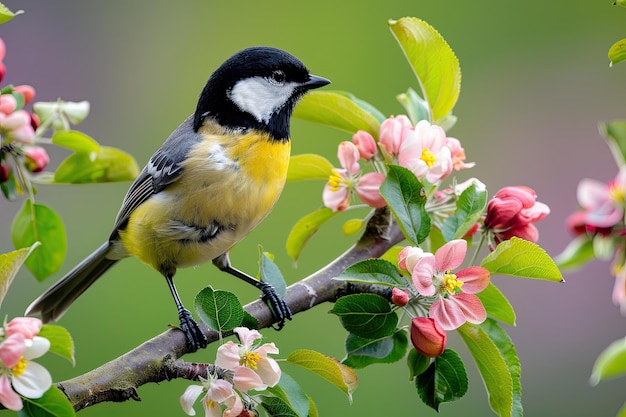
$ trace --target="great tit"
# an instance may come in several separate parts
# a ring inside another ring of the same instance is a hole
[[[132,256],[151,266],[164,276],[175,302],[180,322],[190,347],[194,350],[207,346],[207,339],[190,313],[184,306],[173,283],[173,278],[177,269],[201,264],[210,260],[220,269],[249,283],[260,289],[280,329],[291,316],[288,306],[270,285],[232,267],[229,258],[231,248],[254,229],[271,211],[284,186],[290,155],[290,118],[297,102],[307,91],[329,84],[327,79],[310,74],[302,62],[287,52],[272,47],[252,47],[238,52],[224,62],[210,77],[200,95],[195,112],[180,124],[152,157],[129,188],[115,221],[113,231],[107,241],[33,302],[26,310],[27,315],[40,314],[44,322],[54,321],[61,317],[74,300],[119,260]]]

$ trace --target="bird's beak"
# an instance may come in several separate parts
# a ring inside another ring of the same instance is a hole
[[[310,79],[301,85],[306,89],[315,89],[330,84],[330,80],[327,79],[322,77],[311,74],[308,78]]]

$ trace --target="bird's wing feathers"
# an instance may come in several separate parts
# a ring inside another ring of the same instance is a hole
[[[111,239],[115,238],[119,229],[124,227],[129,217],[134,210],[154,194],[158,193],[177,180],[183,172],[182,163],[185,159],[188,152],[194,145],[202,140],[202,136],[192,130],[193,116],[190,116],[175,130],[160,148],[156,151],[128,190],[117,216]]]

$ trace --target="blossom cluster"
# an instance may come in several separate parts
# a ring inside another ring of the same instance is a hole
[[[342,168],[334,168],[322,194],[325,206],[335,211],[343,211],[349,207],[355,193],[363,203],[375,208],[383,207],[387,204],[378,191],[385,178],[384,168],[379,162],[398,164],[412,171],[418,179],[434,184],[448,177],[453,171],[472,167],[475,163],[466,163],[464,149],[458,139],[447,137],[446,133],[440,126],[434,125],[425,120],[421,120],[414,126],[406,115],[400,115],[396,117],[392,116],[382,122],[377,140],[370,133],[360,130],[353,135],[352,142],[344,141],[340,143],[337,155]],[[363,174],[359,163],[360,159],[371,162],[377,171]]]
[[[566,227],[573,235],[590,239],[593,244],[594,255],[600,259],[609,259],[613,257],[611,271],[615,279],[612,296],[613,303],[619,306],[622,314],[626,315],[626,248],[624,244],[624,238],[626,234],[625,217],[626,197],[626,166],[622,166],[615,177],[607,183],[587,178],[580,181],[577,190],[577,198],[580,208],[566,219]]]
[[[233,330],[238,336],[240,343],[229,341],[218,348],[215,365],[223,369],[233,371],[232,383],[215,375],[208,375],[207,379],[201,378],[202,385],[195,385],[189,386],[180,398],[182,409],[190,416],[196,415],[192,405],[202,396],[202,404],[205,411],[205,417],[234,417],[251,415],[244,405],[241,397],[248,398],[251,391],[262,391],[277,384],[281,376],[281,370],[276,361],[267,354],[278,354],[280,350],[272,343],[258,344],[257,341],[263,337],[258,331],[248,329],[244,327],[238,327]]]
[[[33,399],[41,398],[44,393],[49,389],[52,383],[52,378],[46,368],[32,360],[40,357],[48,351],[50,347],[49,340],[38,335],[42,326],[41,320],[28,317],[18,317],[5,324],[0,330],[0,403],[8,409],[18,411],[22,409],[23,405],[21,396]]]

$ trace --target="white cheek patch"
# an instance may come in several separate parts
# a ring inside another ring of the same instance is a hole
[[[228,97],[239,109],[252,115],[260,122],[267,123],[271,117],[273,113],[282,108],[293,93],[297,83],[292,82],[290,83],[279,84],[262,77],[251,77],[237,82],[229,93]]]

